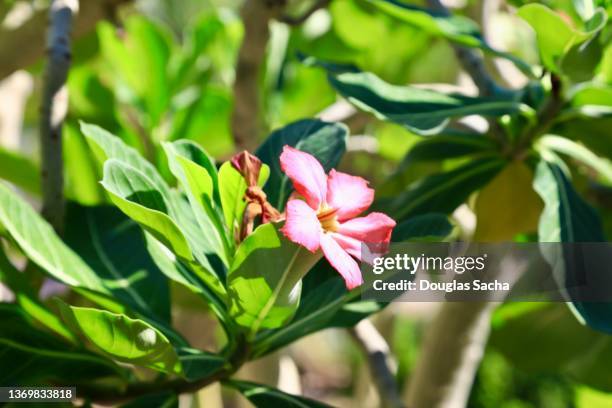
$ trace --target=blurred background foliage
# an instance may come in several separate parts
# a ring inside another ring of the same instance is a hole
[[[239,0],[139,0],[97,25],[91,33],[76,39],[69,81],[70,105],[64,134],[67,196],[80,204],[93,205],[108,200],[99,185],[100,176],[77,124],[79,120],[95,123],[120,136],[152,162],[170,179],[160,142],[184,138],[196,141],[218,160],[227,159],[235,150],[230,124],[233,102],[234,66],[244,31],[238,14]],[[315,13],[302,25],[294,27],[273,21],[264,72],[259,79],[264,135],[295,120],[318,115],[339,100],[323,69],[302,63],[300,55],[354,64],[394,84],[426,84],[476,94],[473,86],[462,72],[450,44],[384,13],[365,0],[337,0]],[[497,309],[492,324],[492,336],[469,399],[469,407],[538,408],[573,407],[577,408],[612,407],[612,382],[609,368],[612,363],[612,342],[606,337],[580,325],[563,305],[533,304],[510,304]],[[307,337],[286,350],[246,367],[242,375],[275,385],[299,372],[303,394],[341,406],[377,406],[378,402],[362,357],[346,332],[333,329]],[[438,171],[456,169],[466,159],[431,160],[399,166],[413,146],[423,139],[404,128],[357,112],[348,122],[353,135],[340,169],[367,177],[382,197],[397,195],[411,182]],[[17,143],[1,137],[0,176],[22,187],[35,203],[38,190],[38,148],[36,140],[41,63],[27,69],[31,88],[16,99],[4,86],[0,108],[24,102],[24,112]],[[475,19],[485,27],[484,33],[493,45],[536,65],[539,59],[535,36],[530,27],[516,16],[515,8],[531,1],[513,0],[498,5],[491,13],[484,13],[479,0],[449,0],[446,4],[455,12]],[[406,384],[420,350],[423,330],[436,311],[436,304],[397,304],[392,305],[374,319],[398,360],[399,384]],[[583,143],[602,158],[612,158],[612,116],[559,122],[554,131]],[[176,324],[197,347],[214,348],[216,333],[201,334],[209,319],[202,305],[195,304],[186,292],[174,287]],[[612,106],[612,43],[605,46],[593,83],[572,88],[576,110],[598,98],[601,105]],[[609,184],[600,181],[590,168],[579,163],[573,170],[575,186],[601,211],[608,236],[612,233],[612,195]],[[566,19],[578,27],[582,20],[573,0],[549,0],[540,2],[563,12]],[[474,229],[473,216],[455,212],[455,237]],[[198,398],[206,408],[221,405],[217,391],[204,390]],[[518,86],[526,81],[516,69],[505,69],[500,80]],[[297,16],[308,6],[308,2],[290,0],[289,11]],[[24,8],[42,6],[36,2],[21,1]],[[232,394],[225,397],[225,404],[238,404]],[[469,126],[480,126],[476,118]]]

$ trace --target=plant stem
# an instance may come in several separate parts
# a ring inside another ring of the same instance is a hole
[[[377,389],[383,407],[390,408],[401,408],[404,406],[401,400],[398,390],[395,375],[397,369],[397,365],[392,356],[388,345],[383,337],[369,320],[364,319],[349,331],[355,341],[365,354],[367,359],[372,379]]]
[[[54,0],[49,9],[49,28],[47,38],[47,46],[48,60],[46,66],[42,96],[40,125],[41,167],[41,178],[43,198],[42,214],[50,223],[58,233],[62,232],[64,215],[62,135],[62,127],[68,108],[68,92],[65,84],[70,66],[71,58],[70,36],[72,28],[74,16],[78,11],[78,0]]]

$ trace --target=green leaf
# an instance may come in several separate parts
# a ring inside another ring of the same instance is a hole
[[[70,306],[58,300],[62,315],[62,317],[70,327],[77,329],[88,341],[102,352],[121,362],[147,367],[163,372],[178,374],[182,372],[181,364],[175,350],[168,339],[159,330],[142,320],[134,319],[122,314],[115,314],[107,311],[90,308]]]
[[[599,333],[578,323],[567,307],[561,304],[547,303],[510,303],[497,310],[494,316],[490,341],[491,347],[500,352],[521,370],[531,374],[562,374],[579,383],[608,392],[612,392],[612,380],[608,374],[609,368],[608,360],[612,347],[612,338],[606,334]]]
[[[387,213],[395,219],[401,221],[413,215],[433,212],[450,213],[467,199],[471,193],[480,188],[493,178],[505,166],[505,161],[494,157],[475,160],[450,171],[433,175],[414,183],[403,193],[394,199],[386,202],[381,202],[378,206],[382,211]]]
[[[10,182],[23,189],[31,193],[38,194],[40,193],[40,171],[37,165],[29,159],[15,152],[3,149],[0,148],[0,178]]]
[[[230,312],[239,325],[249,328],[249,333],[253,335],[262,328],[274,328],[285,324],[293,315],[299,304],[301,289],[301,280],[320,258],[320,254],[314,254],[282,237],[275,226],[269,223],[260,226],[241,243],[236,253],[229,276],[228,284],[231,301]]]
[[[153,184],[166,200],[169,193],[169,187],[155,168],[155,167],[144,158],[133,148],[127,145],[118,137],[103,129],[98,126],[81,122],[80,127],[98,161],[102,165],[109,159],[116,159],[131,166],[145,175]]]
[[[584,242],[606,242],[599,216],[594,209],[577,194],[561,168],[556,164],[541,160],[537,167],[534,182],[534,189],[540,196],[545,204],[539,223],[538,236],[540,242],[579,243]],[[543,247],[543,256],[553,268],[553,273],[563,287],[572,288],[575,284],[575,277],[579,275],[584,267],[583,262],[566,246],[562,245],[557,247]],[[612,333],[612,303],[576,301],[572,300],[572,309],[576,314],[578,319],[585,322],[595,329],[608,333]],[[598,271],[590,271],[589,279],[598,281],[602,280],[609,284],[605,276],[594,275]],[[573,291],[569,290],[571,296]]]
[[[101,185],[110,193],[111,199],[124,213],[144,227],[149,232],[174,252],[177,256],[189,261],[193,260],[193,254],[183,233],[168,214],[168,205],[162,194],[151,180],[135,168],[115,159],[109,159],[104,166],[104,178]]]
[[[535,31],[543,65],[552,71],[559,72],[563,57],[569,56],[570,60],[565,65],[569,66],[576,62],[576,58],[584,60],[585,56],[580,54],[580,49],[576,48],[586,41],[592,38],[605,26],[607,15],[603,9],[598,9],[591,19],[586,24],[586,31],[581,31],[572,27],[564,20],[562,16],[544,5],[533,3],[521,7],[518,11],[518,15],[528,22]]]
[[[179,400],[178,395],[172,392],[163,392],[158,394],[150,394],[133,400],[127,403],[120,406],[122,408],[148,408],[152,407],[167,408],[179,408]]]
[[[167,280],[157,267],[148,253],[143,233],[138,225],[115,208],[107,206],[97,207],[83,207],[70,202],[67,207],[65,237],[66,243],[85,260],[103,281],[105,285],[113,295],[134,310],[150,318],[166,322],[170,322],[170,313],[169,290]]]
[[[279,158],[285,145],[290,146],[313,155],[323,166],[326,172],[337,166],[346,150],[346,146],[349,130],[344,124],[327,122],[311,119],[305,119],[288,125],[273,132],[258,149],[256,155],[271,168],[270,178],[264,189],[271,203],[280,210],[284,208],[286,201],[293,190],[290,181],[281,168]]]
[[[448,237],[453,230],[453,226],[450,222],[447,215],[435,213],[428,213],[410,218],[398,224],[393,231],[392,242],[412,241],[416,240],[421,241],[441,241]]]
[[[563,137],[552,135],[547,135],[540,138],[538,142],[541,146],[573,158],[596,171],[607,184],[612,185],[612,162],[605,158],[597,156],[597,155],[584,146],[569,139]]]
[[[124,371],[110,361],[85,350],[69,346],[46,333],[30,325],[24,311],[15,305],[7,304],[0,304],[0,366],[11,369],[5,369],[0,372],[0,383],[4,386],[13,385],[17,386],[36,385],[49,381],[68,382],[72,384],[81,384],[91,380],[105,377],[124,376]]]
[[[387,83],[372,73],[362,72],[342,72],[328,75],[331,85],[343,96],[360,109],[373,114],[379,119],[399,123],[417,134],[428,135],[439,133],[447,124],[450,118],[462,117],[470,115],[479,115],[497,117],[507,114],[518,113],[521,109],[521,104],[515,101],[497,98],[478,98],[459,95],[445,94],[431,90],[407,86],[398,86]]]
[[[13,293],[16,301],[28,317],[62,337],[71,343],[76,343],[77,339],[68,329],[58,317],[53,313],[38,299],[38,295],[34,289],[29,283],[25,274],[15,268],[7,257],[3,250],[0,247],[0,281],[9,287]]]
[[[182,348],[178,350],[178,354],[183,370],[183,374],[186,379],[190,381],[197,381],[200,379],[208,377],[223,368],[227,363],[226,359],[219,355],[190,348]]]
[[[66,196],[69,200],[78,202],[78,203],[91,206],[99,204],[103,201],[104,197],[101,187],[98,182],[99,178],[96,165],[91,156],[91,152],[84,137],[79,131],[77,126],[73,122],[69,122],[64,125],[62,132],[65,175],[65,186]]]
[[[205,252],[215,254],[221,258],[225,265],[228,265],[229,245],[218,209],[219,205],[217,172],[212,159],[193,142],[185,141],[170,143],[164,143],[163,146],[169,161],[170,169],[181,184],[187,195],[199,228],[206,241],[203,246],[210,249]]]
[[[361,320],[381,310],[386,305],[368,300],[364,301],[360,300],[361,291],[357,289],[348,292],[342,278],[329,264],[326,260],[321,260],[306,276],[303,280],[302,296],[299,307],[292,320],[278,329],[261,332],[256,338],[253,348],[253,355],[257,357],[268,354],[285,346],[298,339],[317,331],[332,327],[352,327]]]
[[[56,234],[51,226],[27,203],[2,183],[0,183],[0,227],[19,247],[28,258],[57,280],[70,286],[80,287],[107,294],[108,292],[99,278],[76,253],[66,246]]]
[[[292,395],[267,386],[250,382],[232,380],[224,382],[224,384],[239,391],[243,395],[252,403],[257,407],[293,408],[329,408],[329,405],[299,396]]]
[[[397,0],[369,0],[367,1],[387,14],[396,18],[429,34],[445,38],[451,41],[464,46],[479,48],[488,53],[511,60],[517,67],[527,73],[531,73],[531,70],[525,62],[510,54],[499,51],[491,47],[485,42],[477,24],[473,21],[463,16],[448,14],[441,12],[434,11],[409,4],[404,3]]]
[[[247,188],[246,182],[241,174],[232,166],[230,162],[226,162],[220,167],[218,175],[219,181],[219,189],[220,197],[225,223],[228,229],[230,238],[233,238],[241,222],[246,203],[243,198]],[[270,168],[264,164],[261,168],[258,183],[261,187],[265,184],[270,174]]]

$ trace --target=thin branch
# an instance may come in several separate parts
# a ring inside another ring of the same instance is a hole
[[[68,92],[65,86],[71,61],[71,44],[70,37],[74,17],[78,10],[78,0],[54,0],[49,9],[49,29],[47,39],[47,47],[48,59],[45,72],[42,96],[40,125],[41,165],[41,178],[43,197],[42,215],[47,219],[57,232],[62,232],[64,214],[62,136],[62,127],[68,108]]]
[[[39,60],[45,54],[45,29],[48,16],[48,10],[38,10],[22,25],[14,29],[0,28],[0,80],[15,71],[29,66]],[[82,2],[78,17],[74,23],[73,36],[79,37],[93,30],[97,22],[109,16],[116,7],[132,0],[87,0]]]
[[[366,319],[362,321],[349,331],[355,341],[363,351],[367,358],[368,364],[372,378],[377,388],[383,407],[392,408],[400,408],[404,406],[399,395],[395,374],[397,370],[397,365],[392,356],[388,346],[385,340],[370,321]]]
[[[298,16],[282,15],[279,19],[279,21],[292,26],[297,26],[302,24],[311,16],[317,11],[328,6],[331,2],[331,0],[316,0],[313,5],[302,14]]]
[[[463,68],[472,79],[478,89],[481,96],[490,96],[507,91],[498,85],[488,72],[483,58],[474,50],[463,46],[453,45],[453,48],[458,59]],[[427,0],[427,3],[430,8],[447,16],[451,15],[448,9],[438,0]]]
[[[234,99],[234,105],[231,122],[234,140],[237,150],[253,150],[257,147],[259,135],[262,131],[259,86],[260,75],[265,64],[266,50],[270,35],[269,23],[280,16],[285,5],[286,0],[249,0],[244,2],[240,12],[244,27],[244,36],[237,60],[236,75],[233,89]]]
[[[443,304],[440,311],[429,327],[423,342],[423,349],[411,377],[405,401],[408,407],[427,407],[462,408],[466,406],[474,377],[482,357],[490,329],[490,317],[495,307],[494,303],[480,302],[449,302]]]

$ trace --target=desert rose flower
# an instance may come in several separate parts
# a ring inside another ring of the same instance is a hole
[[[285,145],[280,158],[281,168],[292,181],[297,194],[291,197],[286,206],[286,221],[282,231],[287,238],[313,252],[321,249],[325,257],[344,279],[348,290],[363,284],[360,268],[354,258],[365,261],[362,257],[362,242],[373,248],[384,251],[389,243],[392,231],[396,224],[394,220],[384,214],[375,212],[363,217],[356,217],[370,207],[374,197],[374,190],[368,187],[368,182],[362,178],[333,170],[327,175],[318,160],[309,154]]]

